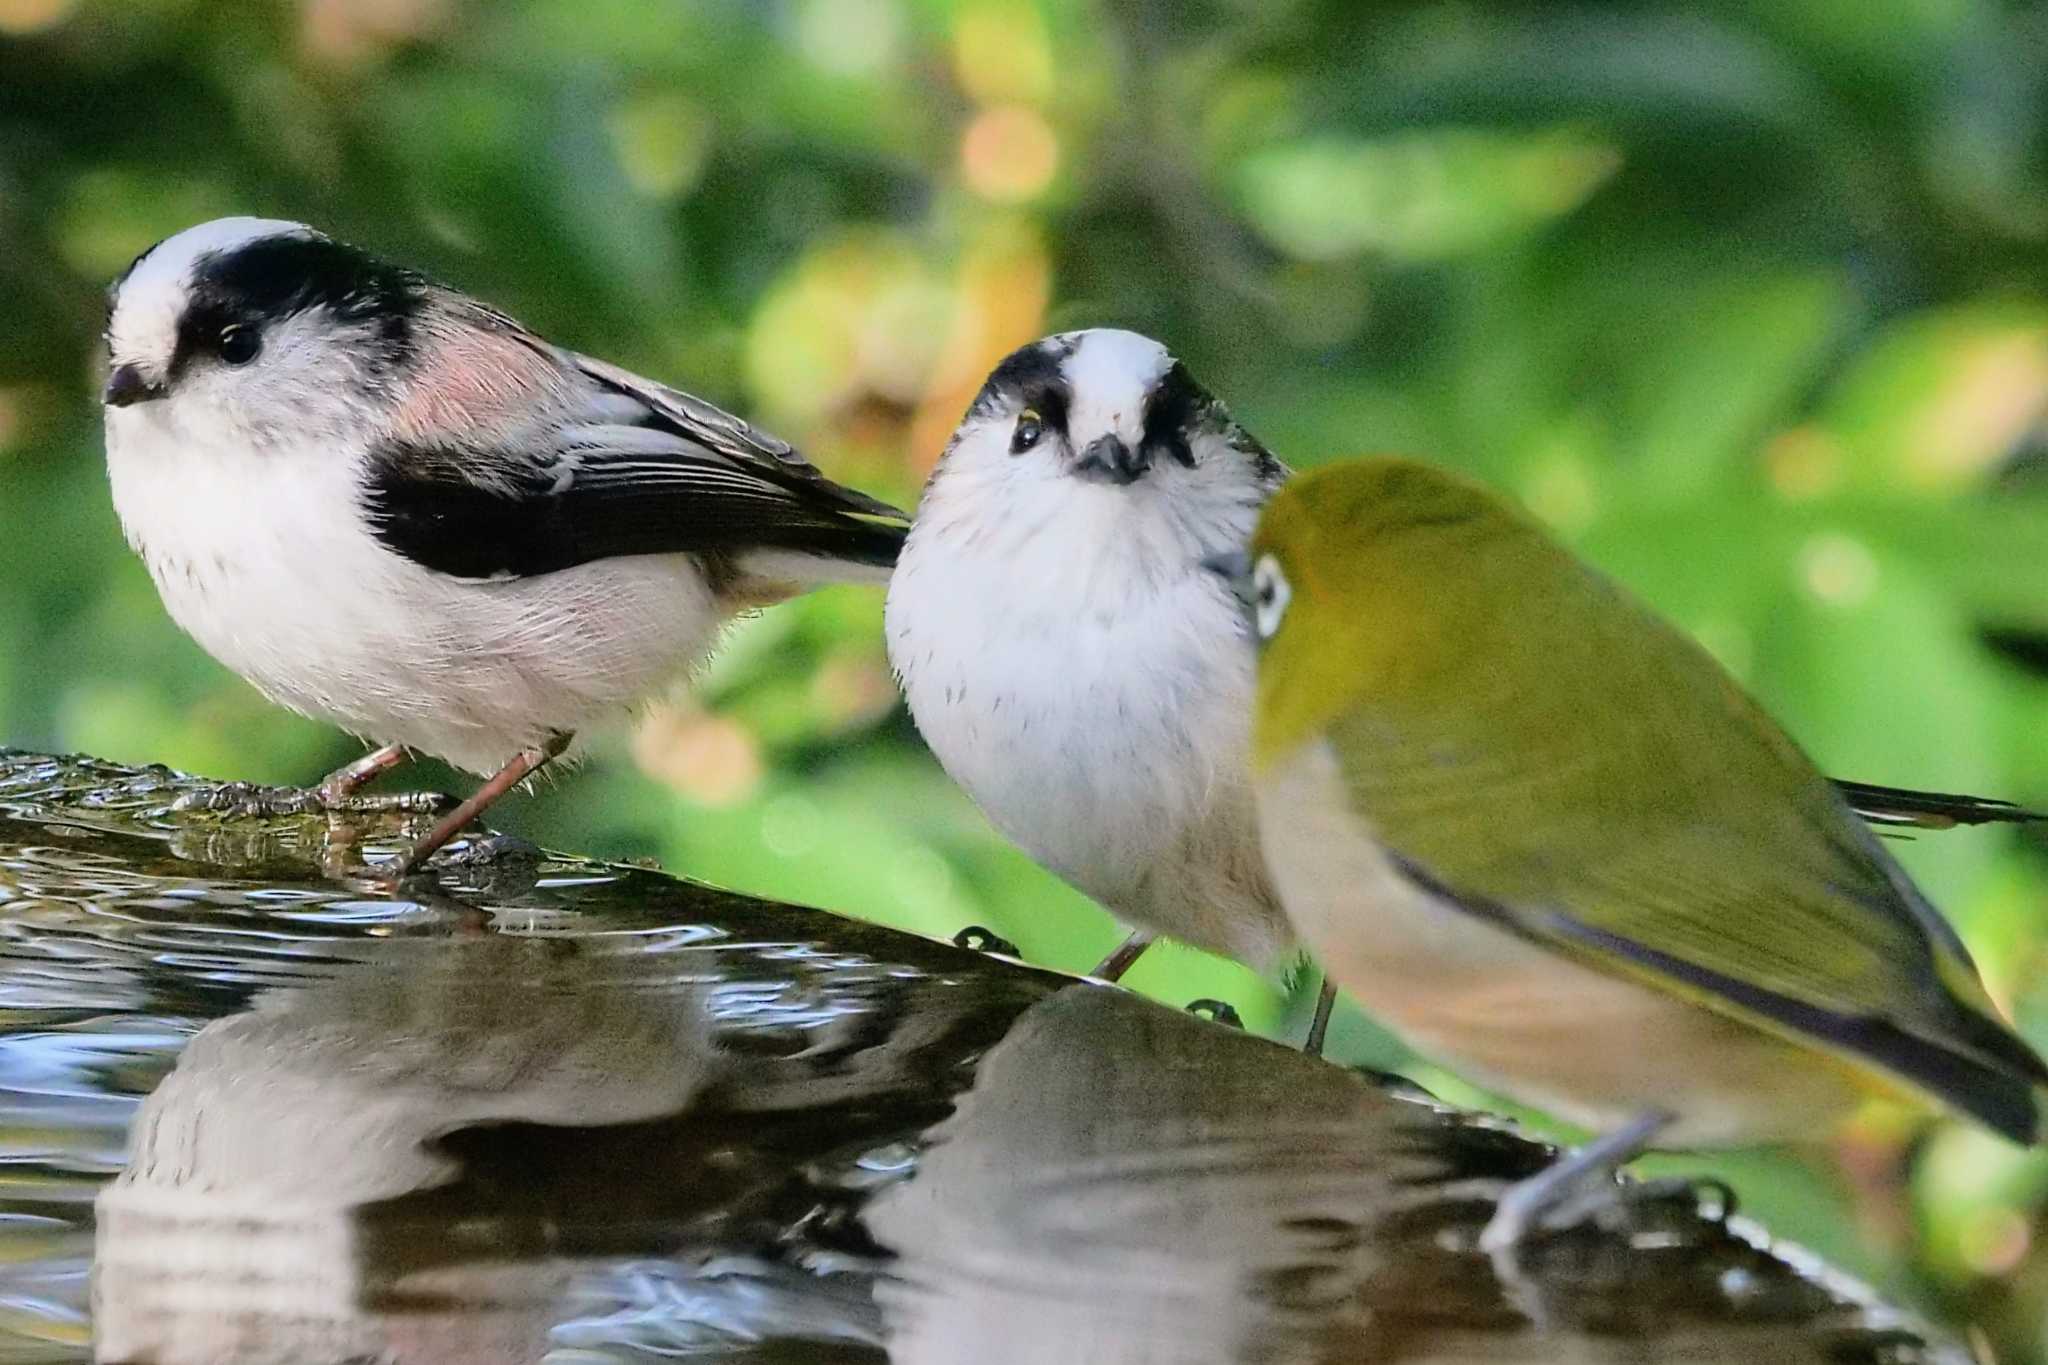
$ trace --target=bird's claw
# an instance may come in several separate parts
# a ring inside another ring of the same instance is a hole
[[[952,938],[953,945],[977,952],[999,954],[1014,957],[1019,956],[1019,950],[1014,943],[1001,937],[988,928],[978,925],[969,925],[958,931]]]
[[[1245,1026],[1237,1010],[1228,1002],[1211,998],[1202,998],[1190,1002],[1185,1008],[1186,1012],[1241,1031]]]

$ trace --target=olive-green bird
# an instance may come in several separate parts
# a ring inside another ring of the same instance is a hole
[[[1577,1155],[1507,1193],[1481,1241],[1498,1252],[1610,1182],[1607,1174],[1641,1149],[1762,1141],[1816,1134],[1872,1092],[1919,1098],[1969,1115],[2019,1143],[2037,1141],[2048,1069],[1989,999],[1963,943],[1811,761],[1704,650],[1481,486],[1418,463],[1374,458],[1300,475],[1272,498],[1249,548],[1246,595],[1261,644],[1253,754],[1263,848],[1287,915],[1334,979],[1417,1051],[1493,1090],[1604,1135]]]

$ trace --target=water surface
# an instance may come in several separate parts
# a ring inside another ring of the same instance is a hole
[[[348,872],[401,828],[310,819],[258,822],[168,813],[185,781],[167,773],[0,753],[0,1361],[273,1362],[947,1362],[1754,1361],[1903,1362],[1968,1358],[1844,1284],[1796,1268],[1675,1199],[1643,1206],[1624,1227],[1557,1238],[1534,1250],[1510,1286],[1470,1246],[1488,1208],[1472,1182],[1533,1170],[1543,1150],[1287,1049],[1114,991],[816,911],[763,902],[635,869],[516,857],[396,898],[351,884]]]

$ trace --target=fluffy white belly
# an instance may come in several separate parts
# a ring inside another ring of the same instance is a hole
[[[198,450],[171,440],[145,411],[120,410],[113,417],[141,419],[110,432],[109,467],[116,510],[173,618],[214,657],[279,703],[381,743],[399,742],[475,771],[492,771],[523,747],[613,714],[694,663],[712,641],[720,614],[694,561],[678,555],[595,563],[544,577],[498,582],[461,581],[434,573],[382,547],[360,521],[352,464],[337,452],[306,449],[257,454]]]
[[[982,555],[919,524],[892,579],[886,616],[889,651],[921,733],[945,768],[1003,833],[1039,861],[1129,923],[1266,967],[1290,942],[1260,861],[1246,768],[1252,657],[1239,638],[1239,615],[1218,582],[1189,558],[1184,572],[1148,582],[1076,536],[1082,552],[1057,563],[1016,544],[992,543]]]
[[[1668,1110],[1679,1119],[1660,1141],[1684,1147],[1756,1141],[1819,1131],[1860,1097],[1847,1069],[1826,1056],[1636,982],[1579,965],[1445,903],[1402,877],[1362,820],[1351,812],[1334,753],[1318,741],[1283,761],[1258,784],[1258,803],[1267,863],[1293,926],[1338,983],[1417,1051],[1485,1087],[1591,1130],[1609,1129],[1650,1108]]]

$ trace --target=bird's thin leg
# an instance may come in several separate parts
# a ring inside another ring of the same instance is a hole
[[[314,789],[321,809],[333,813],[357,813],[432,814],[447,810],[456,804],[454,799],[441,792],[419,791],[364,795],[360,789],[380,777],[409,763],[412,755],[401,745],[393,744],[375,750],[331,773]]]
[[[392,871],[392,875],[402,878],[416,871],[435,853],[465,830],[481,813],[509,790],[532,775],[567,748],[573,736],[559,732],[552,735],[541,745],[524,749],[444,818],[402,856]]]
[[[1154,936],[1147,931],[1139,930],[1133,932],[1114,950],[1094,968],[1090,975],[1111,982],[1119,981],[1151,944]]]
[[[1641,1153],[1672,1120],[1671,1114],[1653,1109],[1559,1159],[1535,1175],[1514,1184],[1501,1195],[1494,1214],[1480,1236],[1478,1247],[1494,1259],[1498,1268],[1507,1257],[1506,1276],[1512,1269],[1512,1254],[1519,1243],[1534,1229],[1549,1225],[1546,1216],[1568,1205],[1578,1208],[1581,1216],[1591,1207],[1577,1197],[1597,1185],[1611,1185],[1619,1168]]]
[[[315,788],[323,803],[335,803],[357,795],[362,787],[379,777],[409,762],[410,756],[403,745],[391,744],[371,751],[328,774]]]
[[[1324,971],[1316,1003],[1303,1047],[1304,1052],[1312,1056],[1321,1056],[1336,997],[1336,986]]]

